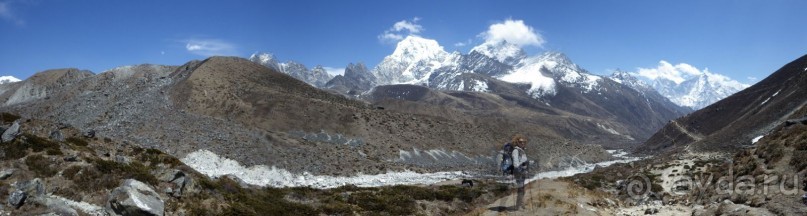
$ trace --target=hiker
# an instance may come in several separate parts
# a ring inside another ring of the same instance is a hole
[[[802,197],[802,201],[806,206],[807,204],[807,180],[806,178],[803,182],[804,186],[803,191],[804,189],[805,193]]]
[[[526,149],[527,140],[524,136],[520,135],[516,135],[512,140],[512,144],[514,145],[512,153],[513,170],[513,174],[515,178],[516,187],[517,189],[516,210],[524,208],[523,199],[525,192],[524,184],[527,176],[529,162],[525,151]]]

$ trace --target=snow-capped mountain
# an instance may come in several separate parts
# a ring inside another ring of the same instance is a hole
[[[748,84],[744,84],[720,74],[712,73],[708,71],[694,71],[698,73],[685,74],[681,77],[671,78],[663,77],[659,76],[654,79],[648,79],[650,86],[655,89],[662,95],[668,98],[677,105],[691,108],[696,110],[700,109],[720,100],[748,87]]]
[[[481,54],[492,58],[497,60],[502,63],[510,65],[514,65],[518,63],[523,59],[527,57],[526,53],[518,46],[514,44],[509,43],[506,41],[503,40],[499,41],[489,41],[475,47],[469,52],[477,52]]]
[[[449,53],[445,51],[443,47],[439,45],[437,41],[416,36],[409,35],[398,43],[394,52],[390,55],[386,57],[374,68],[372,72],[378,79],[378,85],[399,84],[421,84],[428,83],[428,79],[434,71],[442,67],[452,66],[456,66],[461,55],[458,53]]]
[[[296,78],[316,87],[323,87],[327,82],[333,78],[322,66],[318,65],[309,70],[305,65],[292,61],[288,61],[280,64],[271,53],[255,53],[250,56],[249,60],[260,64]]]
[[[21,81],[21,80],[13,76],[0,76],[0,84],[3,84],[17,82]]]
[[[416,36],[409,36],[397,44],[396,50],[371,71],[378,79],[377,85],[404,84],[424,85],[435,89],[461,91],[488,91],[486,80],[475,76],[462,76],[469,73],[486,75],[509,83],[530,84],[530,89],[526,92],[533,97],[538,98],[556,93],[556,85],[559,84],[570,87],[579,87],[586,93],[596,90],[601,77],[589,73],[572,62],[563,53],[549,52],[536,56],[528,57],[524,51],[518,46],[505,41],[487,42],[475,47],[467,54],[461,54],[457,52],[447,53],[437,41]]]
[[[654,88],[642,80],[632,75],[628,72],[622,71],[617,69],[612,75],[608,77],[610,79],[618,83],[625,85],[634,89],[640,92],[646,92],[651,91],[655,92]]]
[[[522,59],[519,63],[514,66],[514,71],[496,77],[502,80],[514,83],[527,83],[532,86],[528,92],[532,97],[537,98],[547,95],[556,95],[556,85],[561,84],[568,87],[580,87],[582,92],[587,93],[598,89],[600,77],[589,73],[572,62],[568,57],[561,53],[557,52],[547,52],[540,55]]]

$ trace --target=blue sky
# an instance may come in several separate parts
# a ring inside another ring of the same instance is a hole
[[[700,69],[723,74],[742,82],[752,83],[748,78],[763,78],[786,63],[807,53],[807,1],[727,1],[450,1],[173,1],[27,0],[0,0],[0,75],[11,75],[24,79],[36,72],[53,68],[75,67],[99,72],[119,66],[146,63],[179,65],[193,59],[203,59],[208,55],[233,55],[247,57],[258,50],[272,52],[281,60],[294,60],[310,66],[319,65],[341,69],[350,62],[362,62],[372,67],[394,50],[394,41],[379,38],[397,22],[404,21],[419,26],[419,36],[437,40],[448,51],[466,52],[484,40],[481,35],[492,25],[508,20],[523,21],[544,43],[523,46],[532,55],[547,51],[558,51],[566,54],[575,62],[595,74],[605,74],[617,68],[629,71],[659,66],[661,59],[673,64],[684,63]]]

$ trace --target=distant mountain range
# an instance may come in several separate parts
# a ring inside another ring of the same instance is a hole
[[[804,117],[807,113],[807,88],[803,88],[807,83],[807,56],[802,56],[784,66],[756,84],[690,114],[672,121],[650,138],[640,149],[649,153],[656,153],[662,150],[711,151],[734,152],[741,147],[752,145],[753,141],[772,132],[775,128],[780,127],[786,120]]]
[[[706,70],[702,71],[692,68],[675,76],[660,76],[648,77],[639,75],[639,77],[644,80],[653,88],[676,104],[694,109],[700,109],[729,96],[750,86],[739,82],[720,74],[712,73]],[[666,62],[662,61],[661,64],[669,68],[673,66]],[[634,72],[633,75],[638,75]]]
[[[618,71],[610,77],[603,77],[592,74],[577,65],[561,52],[548,52],[535,56],[529,56],[519,46],[503,41],[486,42],[471,49],[469,53],[447,52],[437,41],[416,36],[408,36],[399,42],[393,52],[369,71],[362,63],[348,68],[345,74],[332,77],[319,66],[309,70],[301,64],[291,61],[284,63],[278,63],[274,56],[268,53],[254,53],[249,60],[290,75],[316,87],[335,90],[346,94],[355,96],[366,92],[378,85],[409,84],[426,86],[433,89],[442,90],[488,92],[489,78],[517,84],[526,84],[530,86],[526,92],[534,98],[556,95],[556,85],[580,87],[583,92],[595,91],[598,87],[598,79],[607,78],[619,82],[620,77],[636,81],[625,84],[649,95],[661,95],[677,105],[695,110],[703,107],[743,89],[748,86],[722,75],[705,71],[694,74],[687,74],[679,79],[670,79],[663,77],[655,77],[651,79],[632,73]],[[481,74],[485,76],[464,76],[463,74]]]
[[[180,66],[148,65],[123,66],[97,74],[76,69],[57,69],[40,72],[23,81],[0,85],[0,110],[19,114],[25,118],[40,117],[70,125],[84,131],[95,131],[100,135],[159,149],[178,157],[204,150],[238,161],[246,166],[266,165],[294,173],[306,172],[321,175],[353,175],[357,173],[380,173],[390,170],[443,171],[452,170],[488,170],[497,146],[518,132],[534,139],[529,154],[539,156],[541,168],[551,169],[609,159],[604,149],[636,147],[672,119],[685,115],[692,110],[677,105],[629,73],[616,73],[609,77],[594,75],[579,66],[562,53],[552,52],[529,56],[517,46],[504,41],[485,43],[473,48],[469,53],[447,52],[436,41],[410,35],[398,43],[394,52],[371,69],[361,63],[347,65],[344,74],[331,77],[321,65],[311,68],[293,61],[280,62],[270,53],[255,53],[250,58],[218,57],[192,61]],[[305,160],[305,163],[290,163],[294,160]]]

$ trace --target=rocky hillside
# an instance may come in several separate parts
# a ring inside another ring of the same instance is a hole
[[[456,183],[447,183],[439,185],[393,186],[370,188],[362,188],[351,185],[330,189],[315,189],[308,187],[278,188],[264,188],[251,186],[233,175],[213,179],[199,173],[176,158],[155,149],[147,149],[126,141],[121,141],[91,133],[81,133],[78,129],[62,124],[39,119],[25,119],[9,113],[0,113],[0,132],[2,139],[0,146],[0,198],[3,202],[0,214],[5,215],[202,215],[315,215],[389,214],[398,215],[423,214],[461,214],[471,211],[475,206],[492,201],[507,194],[507,185],[491,181],[474,181],[473,186]]]
[[[26,118],[41,117],[116,140],[126,141],[140,147],[157,149],[182,159],[192,153],[228,158],[246,167],[261,167],[294,176],[306,173],[311,175],[350,176],[358,173],[373,174],[407,170],[422,172],[447,171],[492,171],[495,164],[494,156],[500,145],[516,133],[523,133],[532,139],[529,154],[538,156],[541,167],[547,169],[578,163],[605,160],[610,157],[601,147],[581,139],[566,139],[561,133],[546,129],[549,125],[537,118],[524,125],[521,117],[501,120],[475,115],[447,117],[441,112],[430,113],[401,110],[381,103],[375,105],[318,89],[287,75],[244,59],[228,57],[214,57],[201,61],[193,61],[181,66],[140,65],[93,74],[70,69],[71,73],[44,72],[24,81],[0,86],[5,89],[0,98],[5,105],[0,110],[16,113]],[[584,132],[598,125],[581,117],[574,120],[555,119],[583,126],[571,131]],[[197,167],[213,175],[223,175],[215,171],[223,167]],[[517,104],[519,100],[496,99],[496,103]],[[203,158],[190,166],[206,164],[215,158]],[[33,94],[27,89],[47,89],[42,94]],[[601,129],[590,134],[609,134],[607,130]],[[480,97],[499,97],[480,93]],[[280,182],[299,182],[292,178]],[[257,175],[256,180],[267,179]],[[532,112],[536,116],[543,114]]]
[[[729,97],[688,115],[672,121],[650,138],[640,149],[645,152],[657,152],[670,149],[687,149],[713,151],[724,151],[733,152],[739,147],[752,145],[752,139],[771,133],[776,126],[782,124],[798,110],[807,105],[807,90],[801,86],[807,85],[807,56],[803,56],[787,64],[760,82]]]

